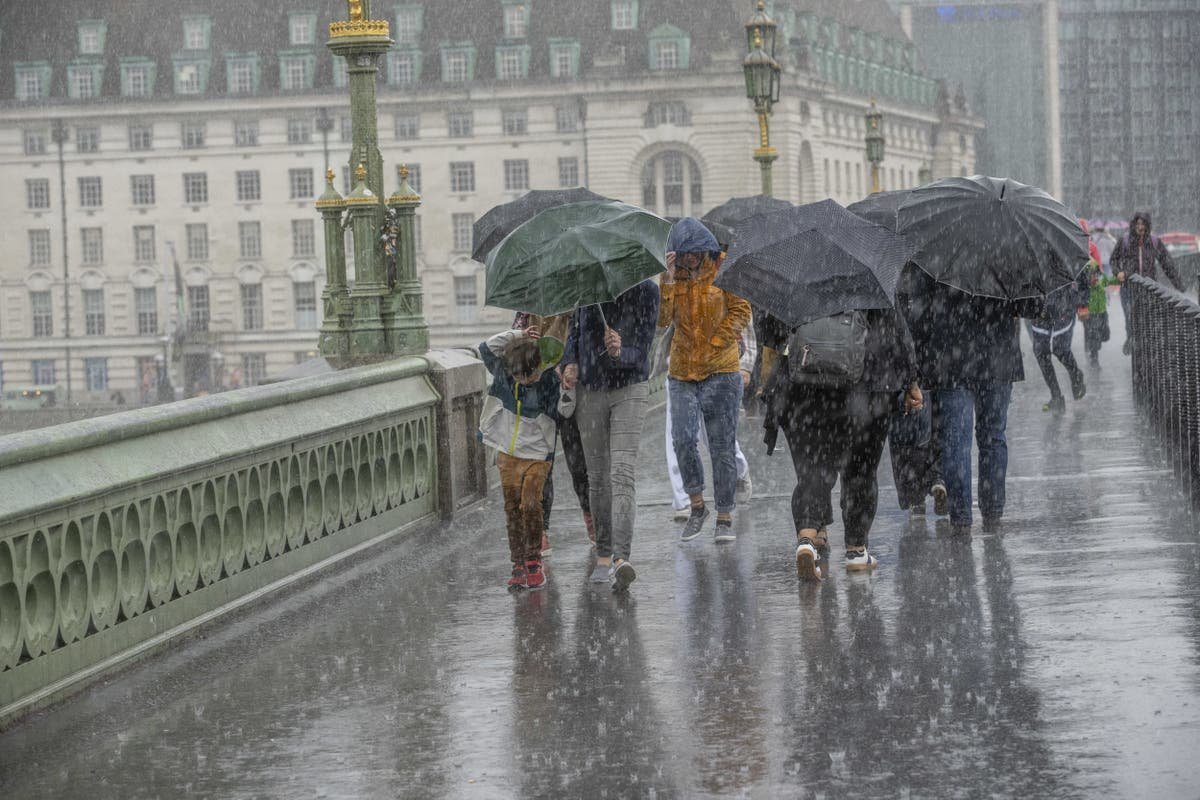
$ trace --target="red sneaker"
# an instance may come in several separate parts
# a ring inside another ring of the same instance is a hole
[[[528,588],[528,575],[526,567],[518,564],[512,566],[512,574],[507,584],[508,591],[517,591],[523,589]]]
[[[540,558],[527,559],[525,568],[526,572],[526,588],[533,590],[542,588],[546,582],[546,578],[542,562]]]

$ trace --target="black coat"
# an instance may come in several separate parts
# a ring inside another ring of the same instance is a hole
[[[1178,290],[1183,291],[1184,286],[1177,269],[1166,247],[1160,239],[1150,234],[1151,222],[1150,214],[1144,212],[1136,212],[1131,220],[1131,230],[1118,241],[1110,257],[1111,271],[1115,275],[1123,271],[1128,276],[1139,274],[1155,280],[1159,280],[1157,268],[1160,264],[1167,277]],[[1132,227],[1139,219],[1146,223],[1147,231],[1145,236],[1140,238],[1133,233]]]

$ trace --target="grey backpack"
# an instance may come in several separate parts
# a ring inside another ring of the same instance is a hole
[[[853,311],[810,321],[794,329],[788,339],[788,368],[790,380],[798,384],[833,387],[849,387],[863,378],[866,357],[867,321],[865,311]]]

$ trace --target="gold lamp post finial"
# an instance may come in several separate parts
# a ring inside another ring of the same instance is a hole
[[[335,171],[331,168],[327,168],[326,175],[326,180],[328,185],[332,186],[334,182],[335,178]]]
[[[406,164],[401,164],[399,167],[399,176],[402,182],[408,180],[410,174],[409,169]]]
[[[764,0],[758,0],[757,5],[757,11],[761,12],[765,12],[765,4]]]
[[[361,0],[348,0],[349,12],[349,17],[350,21],[357,22],[363,20],[363,8]]]
[[[356,181],[361,182],[365,182],[367,171],[364,164],[360,162],[355,169],[355,173]]]

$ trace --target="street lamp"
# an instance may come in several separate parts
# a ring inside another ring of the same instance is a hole
[[[61,118],[56,118],[52,124],[51,132],[52,140],[57,146],[60,186],[60,199],[62,234],[63,268],[64,329],[66,388],[66,403],[69,407],[72,402],[71,343],[70,281],[69,272],[66,195],[64,146],[69,137],[67,127]]]
[[[777,151],[770,145],[768,117],[774,104],[779,101],[781,69],[775,58],[777,24],[766,14],[764,0],[758,0],[756,11],[745,25],[748,54],[743,62],[747,98],[753,101],[759,124],[759,146],[754,150],[753,157],[760,165],[761,172],[762,194],[772,196],[772,164],[778,157]]]
[[[221,391],[223,387],[223,368],[224,356],[218,351],[213,351],[210,356],[212,371],[212,379],[210,391],[215,392]]]
[[[156,397],[159,403],[173,402],[174,398],[174,390],[170,381],[168,347],[171,340],[169,336],[165,335],[158,339],[163,351],[155,356],[155,361],[158,368],[158,376]]]
[[[318,130],[322,136],[325,170],[329,170],[329,135],[334,126],[334,120],[329,114],[327,108],[322,106],[318,110],[318,114],[315,121]]]
[[[865,137],[867,154],[867,158],[871,165],[872,193],[877,193],[881,191],[880,180],[880,165],[884,158],[885,142],[882,125],[883,114],[877,110],[876,103],[872,100],[868,111],[865,116],[866,124],[866,133]]]

